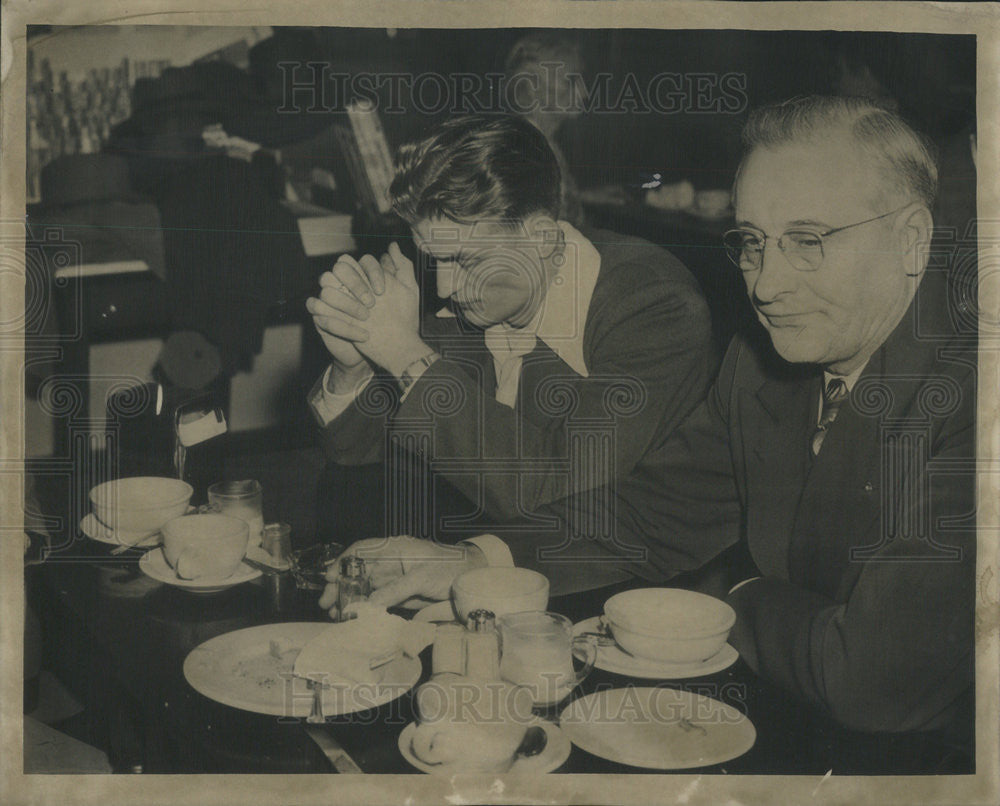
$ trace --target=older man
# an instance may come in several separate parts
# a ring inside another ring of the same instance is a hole
[[[348,476],[350,466],[367,465],[388,481],[383,494],[366,496],[389,510],[385,534],[402,529],[447,541],[449,532],[474,519],[488,529],[526,518],[541,505],[577,491],[596,488],[633,468],[648,446],[670,431],[703,399],[715,368],[707,306],[691,273],[667,251],[646,242],[606,232],[583,233],[558,217],[561,184],[556,160],[541,131],[513,114],[454,118],[420,141],[401,148],[391,189],[396,211],[410,224],[418,248],[436,262],[438,296],[448,304],[422,324],[413,265],[394,244],[382,259],[343,257],[321,280],[321,294],[307,303],[333,362],[310,396],[338,476]],[[342,501],[347,510],[363,497],[352,487]],[[342,529],[345,512],[333,512],[326,520]]]
[[[853,729],[894,732],[968,726],[972,691],[974,643],[975,504],[974,477],[976,346],[952,334],[941,273],[927,270],[937,169],[921,139],[895,114],[859,98],[807,97],[756,111],[744,130],[745,152],[734,187],[737,227],[725,240],[768,338],[736,337],[705,403],[648,455],[617,492],[614,541],[578,539],[598,532],[602,512],[575,498],[566,509],[569,539],[554,558],[546,562],[538,534],[483,538],[449,552],[408,538],[367,542],[352,548],[370,557],[381,576],[377,599],[389,604],[417,592],[446,596],[447,580],[468,566],[510,561],[539,568],[559,584],[574,575],[573,555],[604,545],[609,560],[654,583],[699,565],[740,539],[755,567],[727,596],[739,616],[730,640],[753,670]],[[645,561],[626,564],[614,558],[625,543],[644,547]]]

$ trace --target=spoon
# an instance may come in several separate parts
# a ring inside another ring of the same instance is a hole
[[[602,646],[609,647],[618,645],[611,634],[609,626],[604,616],[600,616],[594,631],[583,631],[579,635],[594,636],[598,646]],[[622,649],[627,654],[632,654],[623,649]]]

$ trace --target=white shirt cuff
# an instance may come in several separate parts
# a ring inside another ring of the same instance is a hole
[[[763,577],[758,576],[746,579],[738,583],[730,589],[727,595],[731,595],[740,588],[750,582],[761,579]]]
[[[362,384],[357,385],[353,391],[341,394],[335,394],[330,392],[326,386],[333,367],[332,363],[327,369],[314,387],[309,399],[309,403],[321,425],[325,427],[346,410],[369,383],[375,375],[370,370],[368,376]]]
[[[494,535],[484,534],[460,542],[474,545],[482,551],[487,561],[488,566],[495,567],[514,567],[514,562],[512,554],[506,543]]]

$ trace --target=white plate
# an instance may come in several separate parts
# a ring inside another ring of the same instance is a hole
[[[733,759],[747,752],[755,743],[756,731],[749,719],[735,708],[699,694],[667,688],[626,687],[601,691],[575,700],[562,711],[559,722],[562,730],[574,744],[593,755],[620,763],[644,768],[668,770],[709,766]]]
[[[261,625],[223,634],[201,644],[189,653],[183,664],[184,676],[194,689],[208,698],[229,706],[256,713],[299,718],[309,717],[313,695],[304,679],[294,677],[291,672],[297,652],[321,631],[330,626],[331,622],[298,622]],[[402,656],[383,667],[383,680],[379,685],[333,684],[323,690],[323,708],[325,716],[336,716],[366,710],[388,702],[409,691],[420,677],[422,667],[419,659]],[[283,661],[273,658],[270,653],[272,640],[284,651]]]
[[[82,520],[79,526],[84,535],[93,540],[110,545],[118,546],[125,545],[133,546],[137,548],[146,548],[157,545],[162,541],[162,535],[158,530],[141,538],[137,541],[124,539],[100,521],[94,513],[88,513]]]
[[[158,581],[172,585],[194,593],[215,593],[260,577],[262,572],[241,562],[234,573],[228,577],[206,576],[191,580],[181,579],[167,562],[160,547],[147,552],[139,561],[139,569],[148,576]]]
[[[425,607],[415,613],[413,617],[415,621],[438,623],[455,622],[458,620],[453,608],[450,600],[435,603]]]
[[[571,752],[571,743],[565,735],[554,723],[539,718],[527,724],[541,726],[545,731],[547,739],[545,749],[536,756],[517,759],[506,775],[543,774],[555,770],[565,762]],[[452,766],[428,764],[415,756],[411,748],[412,737],[417,726],[415,722],[409,724],[401,733],[398,740],[398,746],[402,755],[413,766],[425,773],[450,776],[462,773]]]
[[[599,646],[595,667],[610,672],[646,679],[674,680],[704,676],[724,670],[733,664],[739,657],[738,651],[727,642],[717,654],[706,660],[692,663],[668,663],[634,656],[626,652],[616,645],[608,646]],[[574,636],[584,632],[598,632],[600,617],[594,617],[580,622],[574,626]]]

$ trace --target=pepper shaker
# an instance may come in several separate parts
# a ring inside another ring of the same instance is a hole
[[[465,636],[466,654],[465,670],[467,676],[485,679],[499,679],[500,641],[496,626],[494,613],[484,609],[470,611],[467,618],[467,632]]]
[[[366,601],[371,592],[371,581],[368,575],[364,558],[349,556],[341,559],[340,576],[338,586],[338,605],[339,621],[344,621],[354,617],[353,615],[345,618],[344,614],[347,607],[352,604],[361,601]]]

